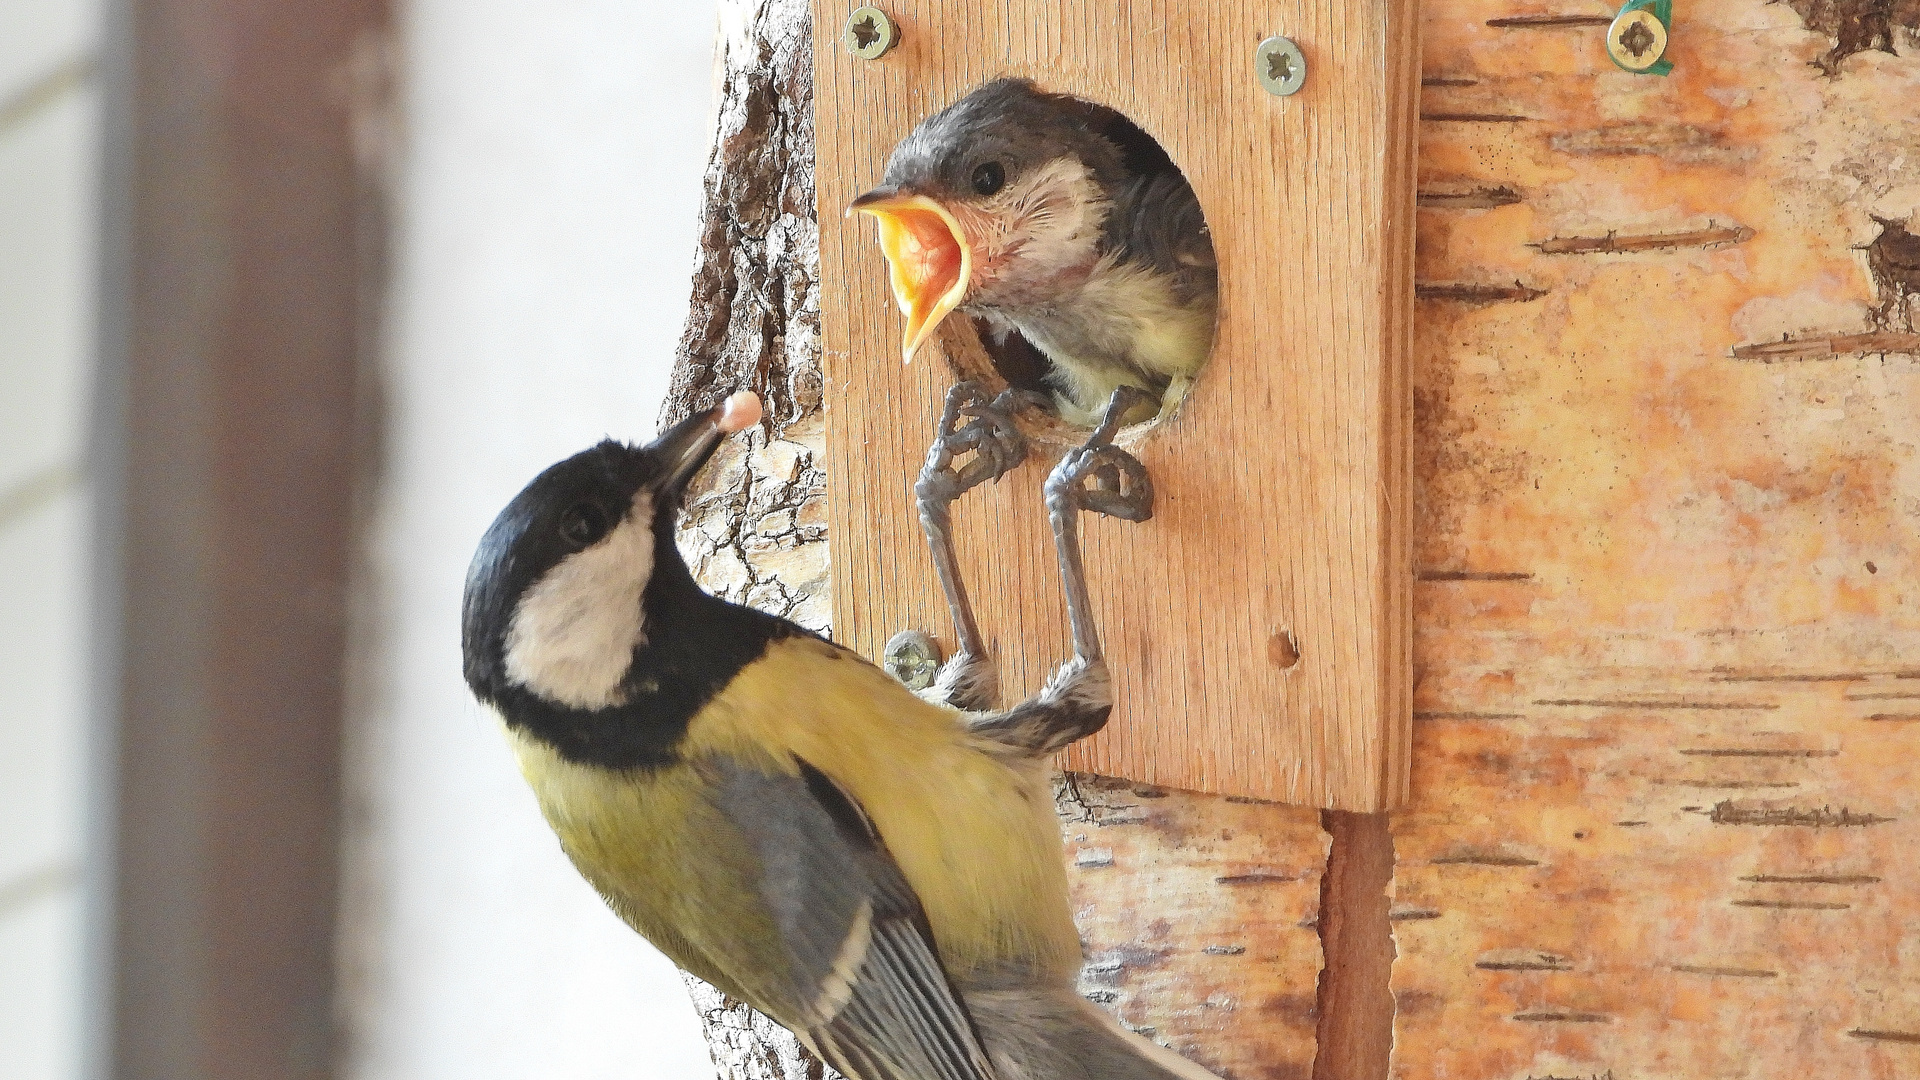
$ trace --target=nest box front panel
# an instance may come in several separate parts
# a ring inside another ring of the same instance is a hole
[[[884,7],[900,37],[880,59],[855,57],[840,42],[852,4],[816,3],[818,192],[835,636],[871,657],[900,629],[924,629],[951,646],[952,630],[911,495],[954,371],[978,365],[978,343],[963,319],[950,319],[936,343],[903,366],[901,317],[871,221],[844,216],[848,202],[880,181],[890,150],[923,119],[996,77],[1013,75],[1120,110],[1165,147],[1200,196],[1219,263],[1220,307],[1213,356],[1174,415],[1122,440],[1150,469],[1159,495],[1153,520],[1140,524],[1085,517],[1082,530],[1095,611],[1115,680],[1116,710],[1106,731],[1067,752],[1065,766],[1162,785],[1353,810],[1388,809],[1406,796],[1410,726],[1409,349],[1417,41],[1411,0],[1311,0],[1294,3],[913,0]],[[954,509],[960,564],[998,668],[1006,704],[1036,689],[1072,650],[1041,484],[1064,447],[1044,444],[1016,472],[964,495]],[[1256,73],[1255,48],[1272,34],[1300,43],[1309,73],[1298,94],[1272,96]]]

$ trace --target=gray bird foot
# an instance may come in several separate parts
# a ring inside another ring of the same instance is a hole
[[[1152,399],[1147,393],[1126,387],[1115,393],[1102,420],[1086,443],[1066,453],[1045,483],[1045,497],[1056,542],[1076,654],[1058,668],[1041,693],[1005,712],[976,718],[969,727],[977,735],[1019,757],[1046,757],[1103,728],[1111,711],[1111,679],[1093,621],[1077,527],[1079,515],[1085,510],[1133,521],[1149,520],[1153,506],[1152,481],[1140,461],[1111,442],[1125,415],[1143,397]]]
[[[989,658],[957,565],[952,538],[951,504],[963,494],[982,483],[997,479],[1026,460],[1029,442],[1013,422],[1013,414],[1035,396],[1022,391],[1009,390],[990,400],[981,385],[968,381],[950,388],[934,441],[915,486],[916,503],[955,628],[958,650],[942,667],[927,695],[966,711],[989,707],[997,693],[997,675]]]
[[[1140,460],[1111,442],[1127,412],[1149,393],[1127,386],[1115,391],[1100,424],[1084,444],[1066,453],[1045,484],[1045,496],[1056,544],[1076,655],[1068,667],[1101,665],[1104,679],[1103,654],[1092,616],[1078,529],[1079,512],[1088,511],[1136,522],[1151,519],[1154,497],[1151,479]]]

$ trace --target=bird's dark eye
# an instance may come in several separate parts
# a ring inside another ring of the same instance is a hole
[[[977,166],[973,171],[971,177],[971,186],[976,193],[982,196],[990,196],[998,192],[1005,184],[1005,169],[998,161],[990,161]]]
[[[582,502],[571,506],[561,517],[558,530],[563,539],[576,548],[584,548],[597,542],[607,533],[609,525],[607,515],[596,503]]]

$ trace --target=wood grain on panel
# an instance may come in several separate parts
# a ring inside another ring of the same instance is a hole
[[[1920,296],[1920,243],[1907,239],[1920,196],[1920,48],[1891,32],[1920,21],[1906,6],[1797,3],[1697,0],[1675,22],[1669,79],[1617,72],[1601,50],[1606,3],[1451,0],[1426,6],[1421,185],[1418,324],[1415,354],[1417,689],[1412,807],[1396,817],[1396,1077],[1900,1077],[1920,1075],[1920,795],[1911,778],[1920,739]],[[1893,55],[1862,37],[1876,13]]]
[[[903,0],[887,6],[902,42],[880,61],[854,59],[836,41],[849,7],[816,4],[818,193],[836,633],[869,656],[900,628],[950,629],[909,493],[953,370],[938,355],[900,364],[900,325],[871,226],[843,217],[846,202],[878,182],[889,150],[921,119],[996,76],[1015,74],[1121,109],[1164,144],[1192,181],[1206,210],[1221,267],[1222,301],[1214,358],[1180,412],[1129,443],[1154,474],[1161,499],[1151,523],[1088,522],[1084,535],[1097,615],[1115,671],[1118,706],[1108,731],[1068,753],[1069,766],[1158,784],[1356,810],[1393,806],[1406,792],[1410,693],[1410,529],[1407,349],[1411,312],[1415,10],[1410,0],[1253,2]],[[1038,688],[1070,647],[1039,487],[1059,450],[1052,446],[999,484],[970,493],[955,508],[960,558],[1010,699]],[[1266,95],[1251,69],[1256,43],[1279,32],[1301,43],[1311,66],[1304,91],[1288,99]]]

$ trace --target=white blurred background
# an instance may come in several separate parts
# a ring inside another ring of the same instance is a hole
[[[89,482],[85,451],[96,332],[94,303],[100,108],[95,69],[99,14],[94,0],[0,0],[0,1080],[68,1080],[78,1074],[84,901],[81,885],[87,817]]]
[[[342,956],[343,1075],[361,1080],[684,1080],[713,1076],[690,1004],[672,967],[611,916],[565,862],[523,786],[494,724],[467,696],[459,674],[457,609],[466,559],[492,514],[541,467],[606,435],[637,439],[651,434],[686,307],[712,92],[713,5],[645,0],[408,0],[399,16],[402,138],[395,173],[391,295],[382,381],[384,449],[355,612]],[[82,900],[78,883],[87,825],[85,420],[93,359],[98,166],[98,0],[0,0],[0,702],[0,1080],[77,1080],[81,1071]]]

